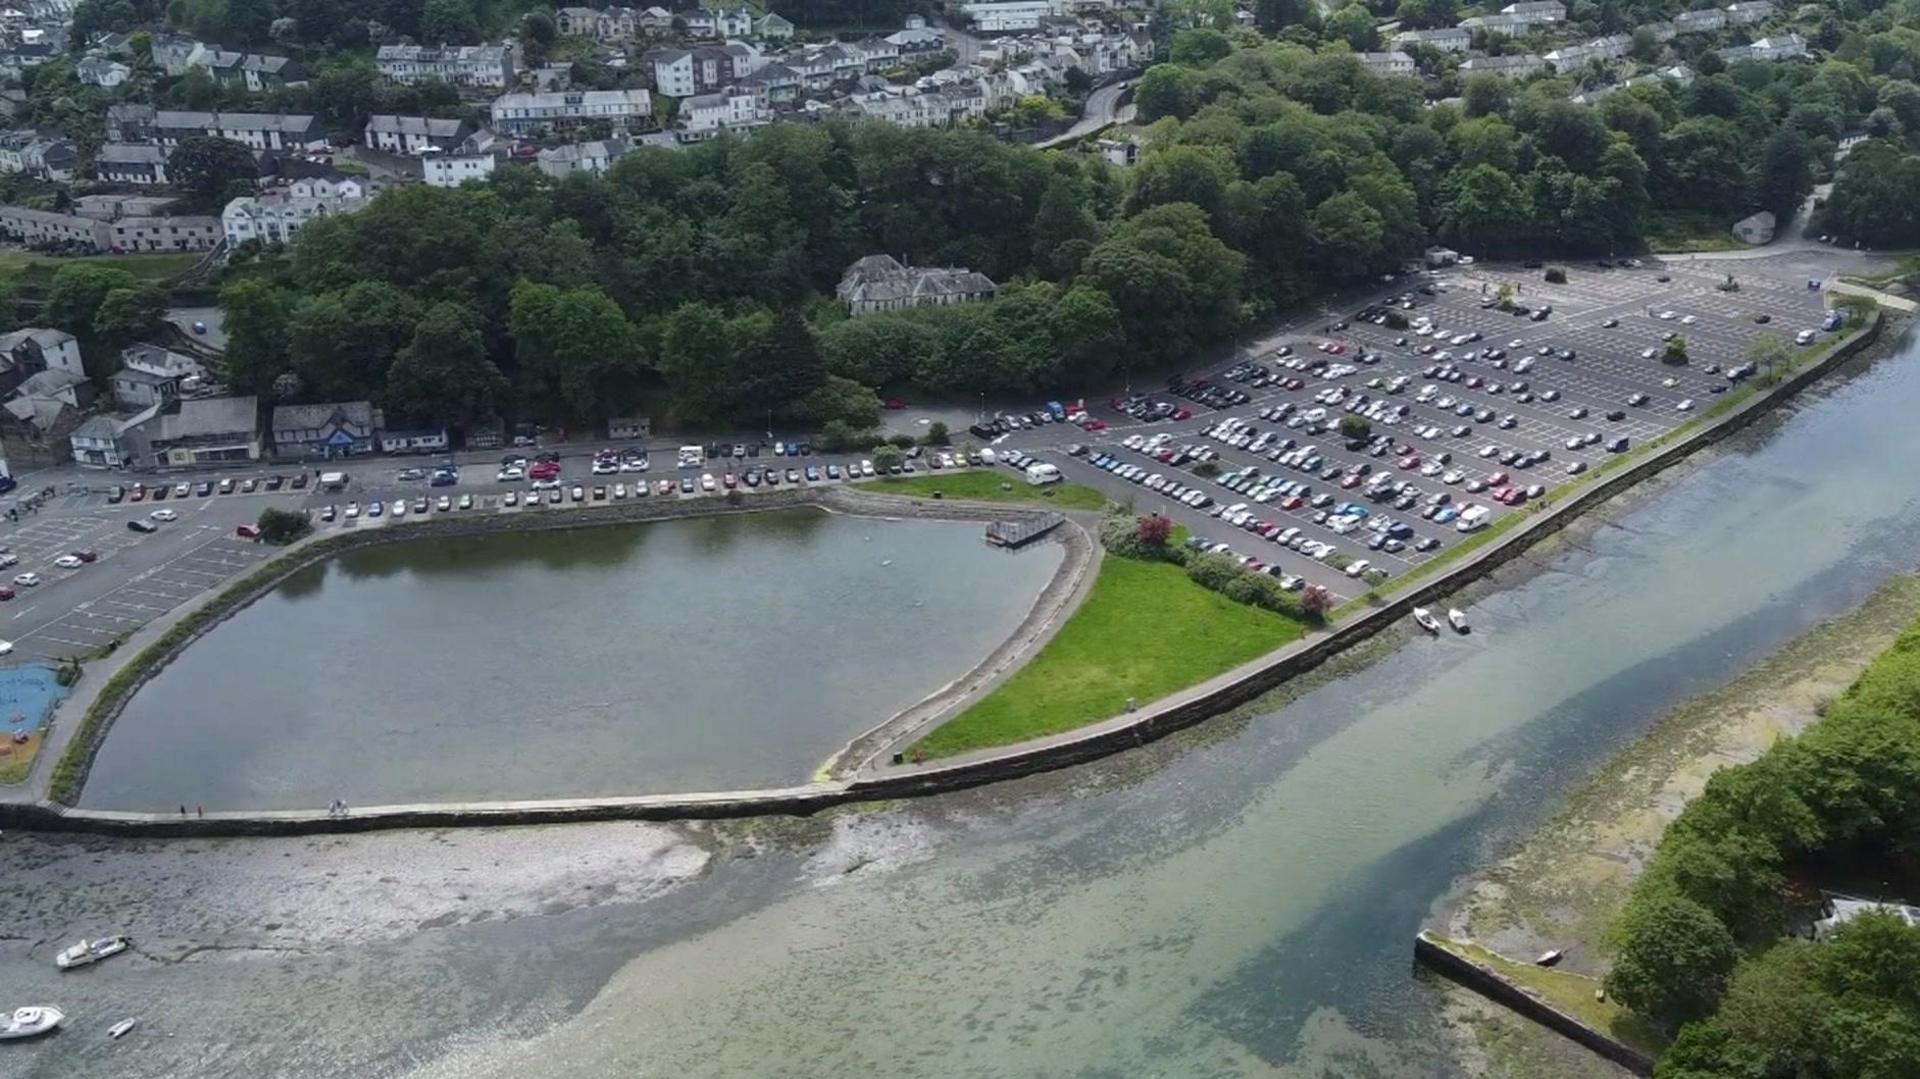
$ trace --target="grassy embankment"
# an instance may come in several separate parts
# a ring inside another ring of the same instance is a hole
[[[1644,1052],[1655,1055],[1664,1043],[1658,1032],[1643,1019],[1596,991],[1599,987],[1598,979],[1562,969],[1541,967],[1531,962],[1512,959],[1476,944],[1431,934],[1433,941],[1451,952],[1490,968],[1529,990],[1540,999],[1586,1024]]]
[[[54,256],[22,251],[0,251],[0,279],[17,284],[41,287],[51,284],[54,275],[61,266],[76,263],[93,263],[125,269],[139,280],[163,284],[191,269],[200,261],[201,255],[186,253],[161,253],[68,257]]]
[[[985,470],[966,470],[907,477],[887,477],[873,482],[873,488],[880,493],[913,497],[931,497],[937,493],[950,498],[980,501],[1046,503],[1062,509],[1100,510],[1107,504],[1106,496],[1096,489],[1080,485],[1062,483],[1036,487],[1015,476],[1009,480],[1008,474]]]
[[[1122,713],[1129,697],[1144,705],[1248,662],[1302,635],[1304,624],[1230,599],[1195,584],[1179,565],[1108,556],[1086,600],[1035,657],[989,695],[933,731],[914,748],[933,758],[987,747],[1005,745],[1073,729]]]
[[[1667,825],[1721,767],[1754,759],[1780,738],[1813,724],[1824,702],[1841,694],[1910,623],[1920,603],[1920,574],[1893,578],[1854,612],[1812,629],[1717,691],[1680,703],[1570,795],[1560,810],[1508,855],[1471,882],[1465,902],[1449,921],[1445,931],[1524,956],[1551,946],[1569,949],[1569,964],[1596,972],[1606,953],[1605,934]],[[1484,1058],[1474,1063],[1493,1079],[1560,1079],[1569,1074],[1564,1042],[1556,1035],[1493,1006],[1474,1008],[1468,1025]],[[1523,963],[1501,970],[1558,1003],[1550,973]],[[1596,983],[1585,982],[1589,1001]],[[1654,1046],[1626,1037],[1644,1049]]]
[[[1751,246],[1736,239],[1731,232],[1732,221],[1723,214],[1706,211],[1666,210],[1649,212],[1643,234],[1648,250],[1658,253],[1686,253],[1743,250]]]

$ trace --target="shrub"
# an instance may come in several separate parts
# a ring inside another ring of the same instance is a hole
[[[1204,587],[1214,591],[1224,592],[1228,584],[1243,573],[1242,568],[1233,558],[1225,554],[1208,553],[1191,558],[1186,565],[1186,571],[1190,579]]]
[[[1301,594],[1298,601],[1303,614],[1310,620],[1323,623],[1336,605],[1333,594],[1320,585],[1308,585]]]
[[[1545,269],[1544,278],[1548,283],[1563,284],[1567,283],[1567,270],[1562,267],[1555,266]]]
[[[944,422],[934,421],[929,427],[923,441],[925,445],[942,447],[950,445],[950,432],[948,427]]]
[[[298,512],[269,507],[260,512],[257,523],[262,539],[269,544],[284,545],[295,541],[312,530],[311,523],[306,514]]]
[[[1193,472],[1200,477],[1209,479],[1219,477],[1221,470],[1217,462],[1211,460],[1201,462],[1194,467]]]
[[[1689,360],[1687,343],[1684,337],[1677,336],[1666,343],[1662,356],[1662,362],[1671,365],[1685,365]]]
[[[1369,437],[1371,433],[1371,424],[1366,418],[1356,415],[1346,415],[1340,421],[1339,428],[1343,436],[1353,439],[1360,439]]]
[[[843,452],[872,445],[880,439],[878,432],[857,430],[844,421],[838,419],[827,421],[813,440],[814,448],[824,452]]]
[[[898,434],[891,437],[887,440],[889,444],[903,450],[911,449],[916,445],[916,441],[911,435],[903,434]]]
[[[1157,549],[1165,548],[1172,531],[1172,521],[1168,518],[1155,514],[1138,519],[1137,534],[1140,543],[1147,547]]]

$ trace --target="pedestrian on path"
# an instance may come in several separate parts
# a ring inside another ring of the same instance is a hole
[[[204,808],[202,804],[196,803],[196,814],[199,819],[204,819]]]
[[[187,810],[183,802],[179,807],[180,816],[185,817],[187,814]]]

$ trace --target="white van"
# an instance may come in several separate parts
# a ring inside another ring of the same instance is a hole
[[[1030,485],[1039,486],[1063,481],[1062,473],[1055,465],[1043,462],[1030,465],[1025,470],[1026,480]]]

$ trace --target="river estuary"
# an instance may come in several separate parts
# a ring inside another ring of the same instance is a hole
[[[1435,1041],[1436,994],[1410,976],[1409,938],[1460,877],[1529,830],[1566,789],[1678,700],[1706,690],[1918,561],[1920,432],[1908,415],[1920,392],[1920,349],[1909,340],[1899,356],[1827,385],[1501,576],[1507,584],[1473,605],[1474,634],[1384,646],[1372,662],[1131,755],[1006,787],[803,822],[770,821],[677,828],[639,825],[174,844],[6,836],[0,898],[14,918],[0,952],[0,981],[19,1002],[50,1000],[82,1019],[58,1037],[0,1055],[6,1074],[410,1076],[417,1079],[619,1076],[1450,1076],[1458,1073]],[[63,979],[48,962],[59,939],[115,929],[140,937],[142,953]],[[139,1035],[109,1044],[103,1028],[125,1014],[146,1020]]]

